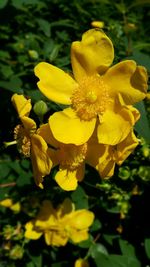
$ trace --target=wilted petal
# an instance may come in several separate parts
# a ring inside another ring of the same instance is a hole
[[[14,94],[11,99],[12,102],[14,106],[18,113],[19,117],[28,116],[32,107],[31,105],[31,101],[30,99],[26,99],[23,95]]]

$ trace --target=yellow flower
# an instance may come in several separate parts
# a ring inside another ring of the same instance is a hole
[[[94,214],[89,211],[84,209],[75,211],[74,205],[69,199],[65,199],[64,202],[55,209],[53,207],[51,202],[47,200],[43,201],[40,211],[36,218],[29,222],[25,226],[25,237],[29,239],[33,239],[35,240],[39,238],[44,234],[46,244],[54,246],[65,246],[70,238],[75,244],[82,241],[88,239],[88,229],[93,222],[94,218]]]
[[[130,140],[130,136],[120,143],[114,146],[99,144],[97,138],[95,130],[91,138],[86,143],[79,145],[69,144],[65,144],[56,140],[53,135],[48,123],[43,125],[39,128],[38,132],[43,138],[49,146],[48,152],[54,166],[59,165],[59,169],[55,175],[55,179],[59,186],[63,189],[68,191],[75,190],[79,182],[83,181],[85,170],[85,163],[90,165],[99,171],[101,177],[108,177],[112,176],[114,169],[115,163],[121,164],[130,153],[130,145],[128,143],[133,141],[133,145],[137,146],[136,136],[134,140]],[[139,118],[139,113],[136,109],[132,107],[128,107],[132,112],[132,123],[134,124]],[[115,154],[115,161],[114,158],[114,152],[111,151],[118,151]],[[112,171],[108,174],[106,170],[110,170]],[[123,158],[121,163],[121,157]],[[105,170],[102,171],[103,167]]]
[[[55,138],[62,143],[80,145],[86,143],[93,133],[97,122],[97,132],[98,142],[103,144],[114,145],[121,142],[126,138],[134,124],[132,119],[133,115],[130,105],[140,101],[145,98],[147,89],[147,73],[145,68],[141,66],[137,66],[135,61],[131,60],[125,60],[111,67],[109,66],[113,63],[114,53],[113,44],[103,31],[92,29],[83,34],[82,40],[73,42],[71,48],[71,60],[74,78],[60,69],[50,64],[43,62],[39,63],[35,68],[35,74],[39,79],[38,86],[42,93],[52,101],[71,106],[61,111],[57,112],[52,115],[49,120],[51,129]]]
[[[75,267],[89,267],[89,265],[88,261],[81,258],[80,258],[76,260],[74,266]]]
[[[59,186],[63,189],[68,191],[71,190],[75,190],[79,181],[82,181],[84,177],[85,163],[87,151],[87,143],[80,145],[77,146],[73,144],[65,144],[56,140],[53,135],[48,123],[43,125],[39,128],[38,132],[43,138],[47,143],[49,145],[49,149],[48,152],[53,164],[53,167],[57,165],[59,165],[59,169],[55,175],[55,179]]]
[[[12,101],[18,113],[19,117],[21,121],[21,124],[17,125],[14,130],[14,139],[16,140],[18,149],[20,153],[21,153],[26,157],[30,157],[32,162],[33,173],[36,184],[42,188],[42,185],[43,177],[49,174],[50,172],[51,166],[52,164],[48,154],[48,147],[46,143],[42,137],[38,134],[38,132],[36,124],[34,120],[28,117],[31,109],[32,108],[30,99],[27,100],[23,95],[14,94],[12,97]]]
[[[0,205],[4,207],[9,208],[13,211],[17,213],[20,212],[21,206],[19,202],[14,203],[12,199],[8,198],[5,199],[0,201]]]

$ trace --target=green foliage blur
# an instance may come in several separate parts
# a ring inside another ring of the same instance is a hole
[[[45,121],[54,111],[61,110],[61,106],[48,101],[39,91],[36,84],[37,80],[33,71],[35,65],[41,61],[46,61],[59,67],[66,71],[71,71],[70,58],[70,47],[72,41],[80,40],[83,32],[91,28],[91,21],[103,21],[105,25],[103,29],[113,42],[115,49],[115,63],[127,59],[133,59],[140,65],[144,65],[150,73],[150,0],[119,0],[115,1],[105,0],[0,0],[0,84],[0,200],[11,198],[14,203],[20,202],[21,210],[17,212],[5,207],[0,207],[0,267],[16,267],[20,266],[31,267],[63,267],[74,266],[75,259],[87,257],[91,267],[146,267],[150,266],[150,151],[150,100],[147,99],[136,106],[141,111],[141,118],[135,128],[137,136],[142,140],[135,151],[125,162],[121,167],[116,168],[114,176],[109,180],[101,180],[96,171],[87,166],[84,180],[74,192],[66,192],[59,188],[53,178],[55,169],[50,176],[45,178],[43,190],[37,188],[34,182],[30,161],[21,157],[15,146],[5,148],[4,143],[13,140],[13,130],[19,120],[11,102],[11,97],[13,93],[23,94],[31,99],[33,105],[41,99],[47,104],[48,110],[45,116]],[[75,245],[70,242],[64,248],[49,247],[44,243],[44,238],[34,241],[24,240],[24,224],[35,216],[42,200],[49,199],[56,205],[62,202],[65,197],[70,197],[75,204],[77,209],[84,208],[89,209],[95,213],[95,221],[90,230],[90,239]],[[32,115],[37,119],[36,114]]]

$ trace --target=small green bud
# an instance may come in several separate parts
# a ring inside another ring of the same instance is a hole
[[[128,168],[122,167],[120,169],[119,167],[119,172],[118,176],[123,180],[127,180],[130,176],[130,170]]]
[[[138,174],[143,181],[150,181],[150,166],[140,166],[138,173]]]
[[[37,60],[39,57],[38,53],[36,52],[38,51],[33,50],[29,50],[28,53],[31,59]]]
[[[150,154],[150,150],[148,146],[146,145],[145,144],[142,148],[142,153],[145,158],[147,158]]]
[[[48,110],[47,104],[43,101],[41,100],[37,102],[34,104],[34,105],[33,109],[35,113],[40,119],[43,118],[43,117],[46,113]]]

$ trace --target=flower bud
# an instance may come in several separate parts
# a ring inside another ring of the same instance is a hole
[[[43,117],[46,113],[48,110],[47,104],[43,101],[41,100],[37,102],[34,104],[34,105],[33,109],[35,113],[38,117]]]
[[[77,259],[75,262],[75,263],[74,267],[89,267],[89,265],[88,261],[80,258],[81,259]]]
[[[28,53],[31,59],[36,60],[40,57],[39,56],[37,52],[38,51],[33,50],[29,50]]]
[[[123,180],[127,180],[130,176],[130,170],[127,168],[121,167],[120,169],[119,167],[119,172],[118,176]]]
[[[145,158],[147,158],[150,154],[150,150],[148,146],[146,145],[145,144],[142,148],[142,153]]]
[[[92,21],[91,24],[92,27],[97,28],[104,28],[105,25],[103,21]]]

